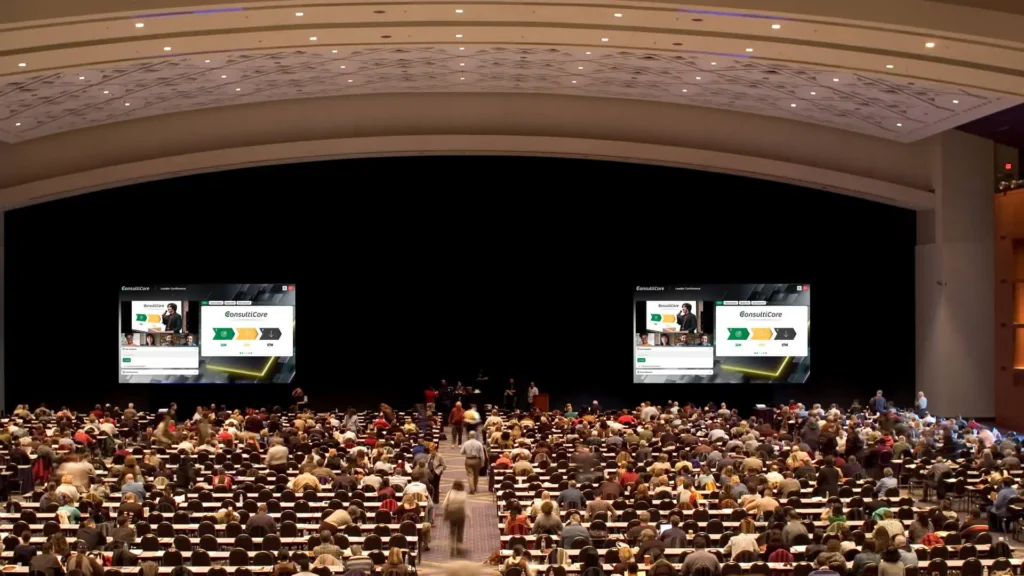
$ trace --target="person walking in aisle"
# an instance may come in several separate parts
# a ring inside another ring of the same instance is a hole
[[[463,421],[464,411],[461,402],[456,402],[454,407],[451,411],[448,419],[452,429],[452,438],[453,446],[458,446],[462,443],[463,425]]]
[[[462,481],[455,480],[443,503],[443,514],[446,521],[449,525],[451,544],[451,557],[463,555],[465,551],[461,549],[464,537],[464,532],[467,516],[466,501],[467,497]]]
[[[470,493],[475,494],[478,487],[479,476],[483,462],[486,460],[486,454],[482,444],[476,438],[476,432],[469,432],[468,439],[462,446],[461,453],[465,458],[465,467],[470,485]]]
[[[427,471],[429,472],[430,488],[435,503],[441,496],[441,477],[448,465],[444,463],[444,459],[441,454],[437,449],[437,444],[430,442],[430,456],[427,462]]]

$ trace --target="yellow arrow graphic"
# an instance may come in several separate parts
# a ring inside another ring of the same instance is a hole
[[[676,319],[675,315],[669,314],[663,314],[662,317],[662,322],[667,323],[675,323]]]
[[[772,330],[769,328],[752,328],[752,340],[770,340],[772,337]]]
[[[236,328],[237,335],[236,340],[255,340],[257,337],[257,328]]]
[[[152,323],[160,323],[162,320],[161,316],[156,314],[148,314],[147,317],[147,322]]]

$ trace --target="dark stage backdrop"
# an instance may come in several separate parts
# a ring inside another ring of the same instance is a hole
[[[726,401],[747,411],[755,402],[864,400],[880,387],[902,405],[912,401],[914,376],[914,216],[913,212],[825,192],[736,177],[670,168],[582,160],[491,157],[419,157],[319,162],[198,175],[103,191],[17,210],[6,214],[6,402],[85,407],[104,400],[158,409],[175,399],[187,414],[197,402],[263,406],[288,403],[290,385],[221,386],[117,385],[114,372],[116,292],[122,284],[253,282],[285,277],[297,283],[296,379],[319,409],[386,402],[399,407],[421,400],[424,387],[442,379],[470,381],[484,367],[499,397],[505,379],[536,380],[556,405],[600,400],[606,406],[633,405],[641,400]],[[629,315],[633,285],[659,283],[806,282],[813,286],[812,375],[806,385],[632,385]]]

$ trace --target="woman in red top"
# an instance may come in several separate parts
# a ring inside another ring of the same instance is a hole
[[[218,468],[215,475],[212,480],[212,486],[215,488],[219,486],[223,486],[230,490],[233,484],[233,478],[227,474],[223,468]]]

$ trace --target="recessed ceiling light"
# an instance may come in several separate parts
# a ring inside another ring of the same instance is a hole
[[[19,122],[15,123],[15,126],[21,126],[21,124],[22,123]]]
[[[588,51],[584,53],[587,55],[591,55],[591,53],[592,52]]]
[[[811,95],[816,95],[816,92],[812,92],[814,91],[810,92]]]
[[[465,77],[460,77],[460,80],[465,80]]]
[[[935,47],[935,43],[933,42],[927,42],[925,45],[926,48],[933,48]]]
[[[348,82],[348,83],[352,83],[354,81],[353,79],[349,79]]]
[[[889,69],[893,69],[895,65],[889,64],[885,66],[887,67],[885,68]]]
[[[614,13],[614,17],[619,18],[621,18],[623,15],[620,13]]]
[[[131,105],[130,104],[129,102],[125,102],[124,105],[125,106],[127,107]]]
[[[304,13],[302,12],[297,12],[296,11],[295,16],[300,17],[304,16]]]
[[[457,9],[454,11],[458,14],[462,14],[464,12],[463,9]]]
[[[317,37],[313,36],[315,37],[310,37],[309,40],[312,41],[317,41]]]
[[[952,100],[952,103],[955,104],[959,104],[959,100]]]
[[[839,78],[833,78],[833,82],[839,82]]]
[[[227,77],[227,75],[221,75],[221,77],[222,79],[226,79]]]
[[[235,91],[241,91],[241,88],[235,88]]]
[[[209,63],[212,61],[208,59],[204,61],[206,62],[204,63]]]
[[[463,63],[460,63],[460,66],[464,66],[465,65],[464,61]]]
[[[142,28],[146,25],[145,24],[141,22],[134,23],[136,28]]]
[[[23,63],[18,63],[18,66],[21,67],[26,67],[27,65],[27,63],[21,62]]]
[[[701,76],[697,76],[696,79],[697,80],[701,80],[702,78]]]
[[[903,126],[902,123],[897,123],[896,125],[897,127],[901,127]]]
[[[579,71],[580,70],[583,70],[583,67],[582,66],[578,66]]]
[[[776,30],[781,29],[781,25],[779,24],[773,24],[771,27],[771,28]]]
[[[170,46],[166,46],[162,49],[165,51],[171,51],[172,48]]]
[[[575,84],[578,82],[575,80],[570,81],[574,84]]]
[[[103,94],[109,94],[109,90],[105,90],[104,89]]]
[[[717,66],[717,62],[711,62],[712,67],[713,66]]]
[[[608,42],[609,40],[609,38],[601,38],[601,41],[604,42]]]
[[[688,90],[686,89],[682,89],[682,92],[688,92]]]
[[[339,65],[339,68],[344,69],[347,67],[345,65],[341,65],[340,67]]]
[[[460,52],[461,51],[464,51],[465,48],[463,47],[459,47]]]
[[[746,52],[752,52],[755,50],[752,48],[746,48]]]
[[[461,38],[464,36],[461,34],[456,34],[455,37],[457,38]]]
[[[80,80],[84,80],[87,79],[83,76],[80,76],[79,79]]]

